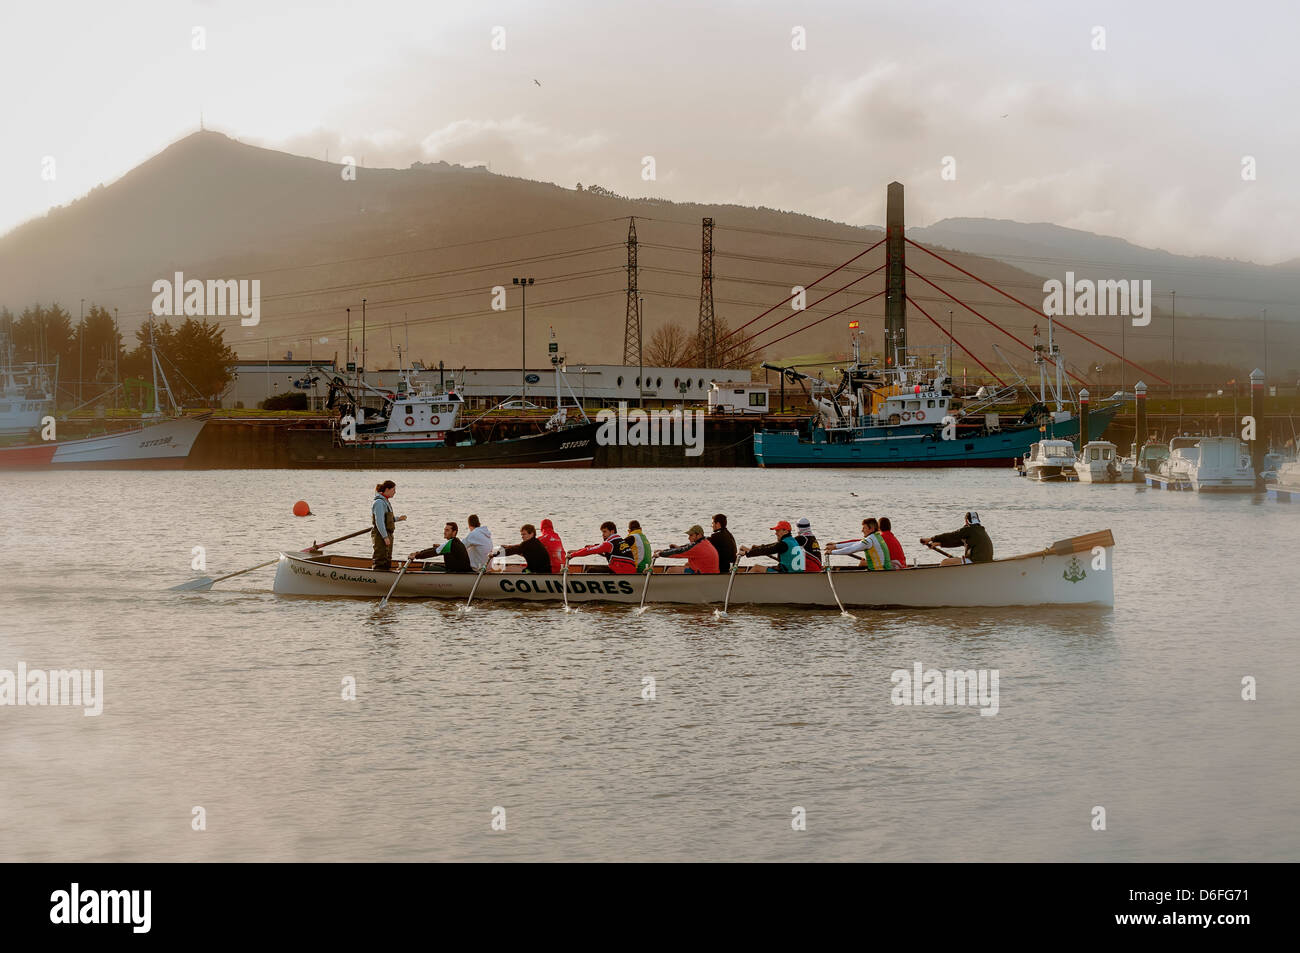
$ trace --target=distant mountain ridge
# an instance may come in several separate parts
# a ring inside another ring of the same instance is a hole
[[[1151,279],[1154,294],[1163,296],[1167,307],[1169,290],[1175,291],[1180,313],[1230,317],[1255,317],[1268,307],[1278,319],[1293,318],[1300,314],[1300,258],[1271,266],[1220,258],[1180,256],[1163,250],[1146,248],[1117,238],[1046,223],[1023,223],[1007,220],[976,218],[947,218],[928,226],[908,228],[908,235],[915,240],[993,258],[1045,278],[1062,278],[1067,268],[1083,279],[1126,278]]]
[[[435,161],[400,170],[359,168],[351,180],[342,165],[247,145],[215,132],[198,132],[180,140],[110,184],[0,236],[0,305],[15,311],[35,302],[60,302],[76,316],[79,298],[119,311],[127,337],[149,314],[152,282],[181,272],[188,278],[261,279],[262,325],[250,329],[224,319],[227,342],[248,359],[294,354],[345,358],[346,308],[352,307],[352,343],[360,337],[361,301],[367,299],[369,366],[396,364],[396,350],[433,366],[518,366],[522,324],[513,277],[535,277],[527,298],[527,358],[530,366],[547,366],[547,327],[553,327],[571,363],[618,363],[623,357],[628,218],[636,217],[645,344],[668,321],[696,328],[701,280],[701,218],[714,218],[715,313],[748,336],[765,359],[813,355],[847,357],[849,319],[861,319],[865,351],[880,351],[883,323],[882,274],[868,275],[884,260],[880,248],[808,291],[809,310],[795,313],[781,301],[881,238],[881,231],[773,209],[637,199],[516,178]],[[1071,255],[1087,261],[1116,260],[1138,278],[1140,267],[1186,268],[1187,259],[1056,226],[957,218],[908,232],[918,242],[958,249],[945,257],[1029,302],[1041,302],[1042,275],[1064,270]],[[916,279],[908,278],[910,343],[940,348],[950,321],[957,337],[986,364],[995,365],[994,341],[1025,372],[1027,349]],[[1185,318],[1199,304],[1178,275],[1179,358],[1255,362],[1261,352],[1253,332],[1243,333],[1236,323]],[[1039,318],[913,250],[908,262],[1026,342]],[[1169,327],[1158,313],[1151,326],[1120,331],[1117,319],[1078,319],[1077,330],[1136,359],[1168,356]],[[1078,338],[1062,335],[1068,361],[1081,375],[1114,358]],[[1244,281],[1245,268],[1294,287],[1296,271],[1208,260],[1223,282]],[[1270,348],[1287,349],[1290,362],[1300,347],[1282,331],[1297,309],[1269,304]],[[506,287],[508,311],[492,309],[495,287]],[[953,370],[980,372],[975,362],[959,352]],[[856,278],[853,288],[818,305],[816,299]],[[1227,297],[1221,282],[1206,300]]]

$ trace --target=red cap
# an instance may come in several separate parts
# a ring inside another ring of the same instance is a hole
[[[783,520],[778,522],[775,526],[771,527],[772,530],[784,530],[788,532],[792,532],[791,524],[787,521]]]

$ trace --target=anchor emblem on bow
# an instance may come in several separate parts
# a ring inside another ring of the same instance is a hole
[[[1086,578],[1086,574],[1076,557],[1072,557],[1071,561],[1067,570],[1063,572],[1063,578],[1073,583],[1076,583]]]

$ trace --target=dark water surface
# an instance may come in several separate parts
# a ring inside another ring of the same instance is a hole
[[[486,603],[463,615],[452,604],[282,599],[270,594],[273,567],[223,583],[207,595],[164,591],[189,577],[192,546],[204,546],[211,576],[365,526],[376,474],[311,471],[13,474],[0,475],[0,669],[103,669],[103,715],[90,718],[74,707],[0,707],[0,860],[731,859],[770,860],[1300,860],[1300,654],[1296,646],[1300,509],[1253,497],[1201,498],[1125,486],[1033,485],[1005,471],[602,470],[587,472],[519,471],[397,474],[400,554],[440,539],[442,522],[478,512],[499,542],[517,542],[519,524],[551,517],[570,548],[596,541],[601,520],[639,518],[657,549],[722,509],[741,543],[768,542],[774,521],[809,516],[822,540],[852,537],[863,515],[889,515],[911,558],[919,535],[957,528],[964,509],[980,509],[1001,556],[1038,549],[1056,539],[1109,527],[1115,531],[1116,607],[855,612],[739,608],[720,620],[707,608],[588,606],[567,617],[559,606]],[[999,670],[999,709],[894,706],[891,671],[923,667]],[[1244,676],[1258,679],[1258,701],[1241,700]],[[317,515],[296,520],[289,507],[306,498]],[[1091,829],[1095,806],[1106,808],[1106,831]],[[493,807],[505,808],[506,830],[492,830]],[[343,701],[341,683],[351,676],[359,697]],[[792,830],[793,809],[804,808],[807,830]],[[193,808],[206,812],[206,831],[192,830]],[[654,678],[656,698],[643,700],[643,678]]]

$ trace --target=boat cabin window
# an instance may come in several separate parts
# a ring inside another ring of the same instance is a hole
[[[919,400],[910,400],[905,402],[905,409],[911,411],[918,410],[921,408],[921,404]]]
[[[762,392],[755,392],[750,394],[749,395],[749,406],[766,406],[766,393]]]
[[[931,399],[927,401],[927,407],[934,408],[936,404],[935,400]]]
[[[413,405],[406,405],[405,410],[405,415],[413,415]]]
[[[1071,455],[1071,448],[1065,446],[1055,445],[1049,445],[1045,448],[1045,455],[1048,457],[1065,457]]]

